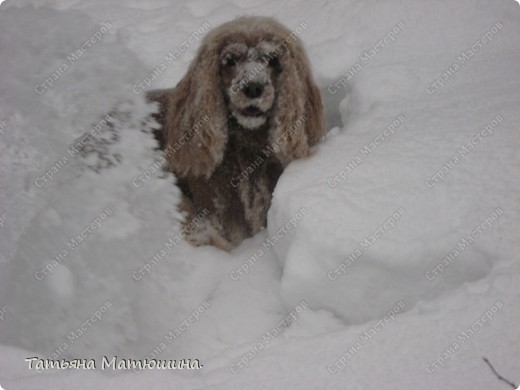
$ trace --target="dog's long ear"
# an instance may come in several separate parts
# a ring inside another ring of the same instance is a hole
[[[219,64],[218,47],[210,41],[205,41],[199,49],[186,74],[173,90],[169,97],[167,104],[167,111],[164,122],[164,132],[166,140],[166,157],[169,169],[181,177],[189,175],[209,177],[223,158],[224,151],[228,136],[227,127],[227,113],[223,96],[220,89],[219,76]]]
[[[274,120],[275,124],[271,137],[271,145],[276,152],[279,160],[285,166],[293,160],[310,155],[310,148],[319,142],[325,131],[325,126],[322,102],[320,92],[313,79],[309,62],[303,48],[299,42],[293,40],[289,45],[285,46],[279,59],[282,67],[278,88],[278,95]]]

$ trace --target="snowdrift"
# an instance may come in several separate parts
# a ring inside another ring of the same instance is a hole
[[[110,1],[73,2],[24,0],[0,5],[0,179],[3,187],[0,196],[0,383],[5,389],[118,388],[322,388],[381,389],[498,388],[498,380],[483,357],[504,377],[518,384],[520,297],[519,197],[520,139],[518,135],[520,86],[518,44],[520,7],[512,1],[463,0],[456,3],[441,1],[306,2],[290,7],[285,3],[244,1],[220,2],[198,1],[176,6],[160,0],[143,3]],[[169,56],[191,35],[243,14],[273,15],[290,28],[306,23],[300,37],[306,46],[325,100],[330,132],[311,158],[294,162],[284,172],[275,191],[266,229],[229,254],[210,247],[194,248],[180,240],[179,194],[174,177],[157,169],[162,158],[148,132],[156,125],[147,118],[157,108],[142,101],[143,88],[171,87],[182,77],[198,45],[192,45],[179,55]],[[25,358],[35,356],[59,359],[115,357],[138,359],[200,359],[201,369],[168,371],[29,370]],[[94,142],[101,152],[81,157],[77,146]],[[115,106],[128,115],[112,116]]]

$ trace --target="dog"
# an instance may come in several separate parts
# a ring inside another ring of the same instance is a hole
[[[265,227],[273,191],[282,172],[292,160],[309,156],[324,135],[325,127],[322,102],[319,90],[312,76],[310,65],[303,47],[294,33],[271,17],[239,17],[212,30],[205,36],[186,74],[174,88],[148,91],[147,100],[158,104],[158,111],[154,117],[162,128],[154,132],[167,161],[165,168],[176,175],[177,183],[183,194],[182,208],[187,214],[187,240],[194,245],[212,245],[228,251]],[[205,215],[202,221],[190,223],[202,211]]]

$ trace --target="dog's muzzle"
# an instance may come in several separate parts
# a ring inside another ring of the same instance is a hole
[[[238,73],[233,82],[228,95],[231,103],[232,113],[242,127],[249,129],[254,129],[266,124],[268,113],[274,103],[275,90],[270,80],[266,66],[263,62],[255,61],[248,61],[239,68]]]

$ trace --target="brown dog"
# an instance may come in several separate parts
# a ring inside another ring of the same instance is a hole
[[[312,148],[324,135],[323,107],[319,90],[315,84],[305,52],[293,33],[272,18],[258,17],[242,17],[218,27],[208,33],[183,79],[173,89],[150,91],[147,96],[149,100],[159,103],[160,110],[155,119],[163,126],[156,134],[167,160],[167,169],[175,174],[184,196],[183,207],[188,213],[188,222],[202,210],[208,213],[203,222],[190,227],[188,240],[197,245],[213,245],[229,250],[264,227],[274,188],[284,168],[295,159],[309,156]]]

